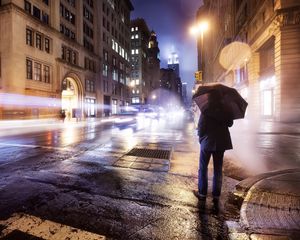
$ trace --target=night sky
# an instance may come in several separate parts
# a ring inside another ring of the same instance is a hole
[[[202,0],[131,0],[135,9],[131,14],[131,18],[143,18],[145,19],[150,30],[154,30],[157,34],[159,44],[161,60],[161,67],[166,67],[169,54],[175,50],[179,54],[180,66],[180,70],[182,82],[186,82],[190,85],[188,90],[190,94],[194,79],[194,73],[197,68],[197,56],[196,39],[189,35],[189,28],[195,21],[196,11],[202,4]]]

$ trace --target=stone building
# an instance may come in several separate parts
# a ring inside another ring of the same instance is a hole
[[[197,17],[199,21],[205,18],[209,23],[209,29],[204,36],[204,80],[208,82],[224,82],[237,88],[249,103],[248,113],[251,117],[266,119],[274,121],[291,122],[299,121],[300,117],[300,98],[299,94],[300,86],[299,78],[300,72],[300,2],[296,0],[227,0],[221,1],[205,0],[202,8]],[[250,46],[252,54],[251,59],[245,59],[245,62],[237,69],[223,69],[219,63],[219,59],[221,51],[225,46],[234,41],[238,41],[246,43]]]
[[[150,88],[152,89],[156,89],[160,87],[160,82],[159,84],[160,76],[160,51],[159,47],[156,33],[152,30],[150,36],[148,47],[148,63],[150,79]]]
[[[48,0],[1,0],[0,13],[0,95],[6,101],[1,101],[0,110],[0,118],[11,119],[56,117],[61,109],[65,110],[68,118],[101,117],[119,111],[120,106],[129,104],[129,87],[125,84],[129,81],[130,67],[129,63],[130,39],[130,12],[134,8],[129,0],[116,1],[110,0],[95,1],[91,0],[62,0],[58,1]],[[16,102],[12,99],[23,99]]]

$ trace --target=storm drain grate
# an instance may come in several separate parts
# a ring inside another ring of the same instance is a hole
[[[170,157],[170,151],[168,150],[155,149],[137,148],[133,148],[131,151],[126,154],[126,155],[131,156],[141,157],[148,158],[165,159],[169,159]]]

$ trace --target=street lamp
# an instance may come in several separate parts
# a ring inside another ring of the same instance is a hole
[[[156,95],[152,95],[152,99],[154,100],[158,97]]]
[[[203,72],[204,68],[204,48],[203,50],[204,43],[204,39],[203,41],[204,36],[204,32],[206,32],[207,31],[209,26],[207,21],[202,21],[195,25],[190,28],[190,34],[198,38],[200,35],[200,59],[198,59],[198,61],[200,60],[200,65],[198,71],[199,71]]]

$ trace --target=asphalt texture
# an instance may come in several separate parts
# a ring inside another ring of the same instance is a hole
[[[57,129],[53,128],[26,131],[17,135],[3,136],[0,140],[0,192],[0,221],[2,237],[9,224],[9,219],[26,217],[22,226],[26,229],[33,229],[31,221],[58,224],[60,231],[67,226],[73,228],[77,231],[104,236],[108,239],[227,239],[226,220],[238,218],[238,209],[227,201],[229,195],[238,181],[224,175],[220,212],[213,211],[212,198],[208,197],[205,209],[199,209],[199,201],[192,192],[197,189],[197,182],[199,147],[193,124],[183,119],[144,119],[141,124],[119,126],[115,127],[108,124],[83,124],[77,123],[65,124]],[[158,149],[163,148],[171,148],[171,154],[170,159],[153,159],[143,158],[131,160],[123,157],[134,147]],[[25,231],[33,236],[38,237],[29,231],[17,229],[21,235]],[[122,158],[127,161],[125,165],[118,164]],[[58,229],[49,232],[56,236]],[[148,168],[150,159],[154,168]],[[211,190],[211,180],[208,186]]]

